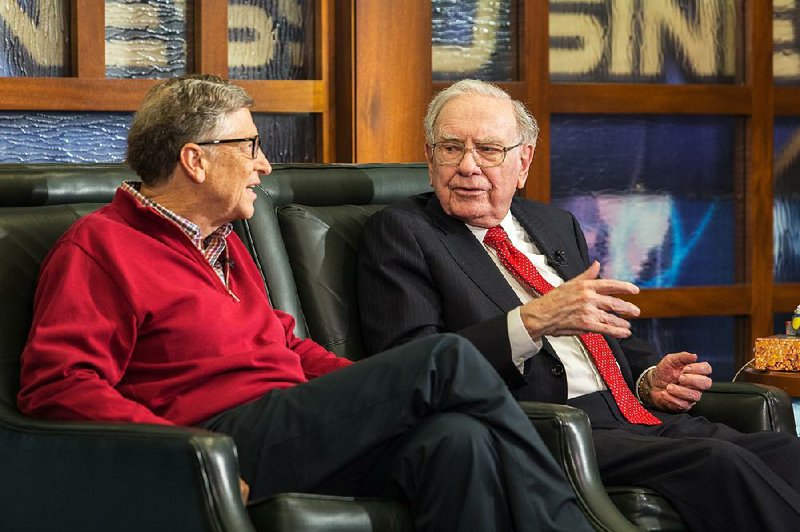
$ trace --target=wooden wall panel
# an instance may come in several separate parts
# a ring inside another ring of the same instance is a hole
[[[766,2],[749,2],[747,12],[746,79],[752,90],[752,113],[748,119],[747,138],[749,161],[747,171],[745,235],[745,279],[751,283],[750,335],[745,337],[745,348],[754,345],[755,338],[771,335],[773,331],[772,291],[773,287],[773,262],[772,247],[773,237],[772,208],[774,196],[773,187],[773,124],[772,39],[764,37],[772,35],[772,9]],[[741,353],[737,363],[742,364],[747,355]]]
[[[424,160],[424,137],[421,124],[431,95],[431,0],[396,0],[391,2],[375,1],[356,1],[353,8],[352,24],[353,38],[352,99],[353,127],[351,152],[353,162],[411,162]]]
[[[105,78],[105,10],[104,0],[72,0],[70,4],[70,28],[72,44],[71,51],[71,63],[72,67],[70,75],[76,77],[101,79]]]

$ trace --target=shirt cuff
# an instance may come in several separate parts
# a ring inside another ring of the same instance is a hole
[[[640,403],[645,404],[650,404],[649,398],[644,398],[640,397],[640,388],[642,381],[646,377],[648,373],[657,367],[654,365],[647,368],[641,373],[636,382],[634,389],[636,397]]]
[[[511,348],[512,361],[521,373],[524,371],[524,365],[527,360],[538,353],[544,344],[541,338],[533,340],[522,322],[520,306],[507,313],[507,325],[509,340]]]

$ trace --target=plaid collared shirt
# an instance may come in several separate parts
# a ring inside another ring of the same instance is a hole
[[[226,238],[232,230],[232,223],[227,223],[219,227],[204,239],[198,226],[192,222],[180,216],[141,194],[138,190],[142,182],[126,181],[121,185],[121,189],[130,194],[143,206],[152,208],[159,215],[177,225],[203,255],[212,267],[227,289],[225,270],[221,257],[226,250]]]

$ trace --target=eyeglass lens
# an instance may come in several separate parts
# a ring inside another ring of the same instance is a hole
[[[468,150],[471,151],[476,163],[481,166],[496,166],[502,163],[505,159],[506,151],[503,147],[491,145],[478,145],[468,148],[464,145],[453,143],[436,143],[435,150],[439,164],[450,165],[458,165],[462,160]]]

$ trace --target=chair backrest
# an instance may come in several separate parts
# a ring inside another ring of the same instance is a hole
[[[19,370],[20,354],[24,346],[31,323],[33,296],[40,265],[54,243],[75,220],[97,208],[103,204],[70,204],[45,206],[0,208],[0,408],[16,411],[16,395],[19,385]]]
[[[427,166],[421,163],[397,164],[325,165],[310,171],[308,165],[285,166],[278,172],[262,180],[269,195],[260,195],[256,215],[246,223],[252,232],[268,239],[265,245],[277,243],[284,246],[283,253],[270,254],[259,250],[259,240],[254,238],[252,254],[260,261],[275,305],[293,314],[298,320],[297,334],[309,336],[333,352],[354,360],[362,359],[365,353],[360,332],[356,288],[356,260],[363,227],[369,216],[385,206],[412,195],[430,190]],[[275,268],[266,262],[284,259],[288,261],[293,279],[274,282],[271,274],[272,270],[285,271],[285,266]]]
[[[116,189],[122,181],[136,179],[135,174],[126,166],[120,163],[98,164],[62,164],[42,163],[40,164],[0,164],[0,207],[21,207],[78,203],[105,203],[111,200]]]
[[[68,165],[43,164],[21,165],[0,165],[0,407],[5,415],[17,415],[16,396],[19,386],[20,354],[24,346],[31,323],[33,298],[40,265],[54,243],[74,221],[100,207],[112,198],[115,190],[123,180],[132,178],[132,172],[121,164],[98,165],[94,164]]]

